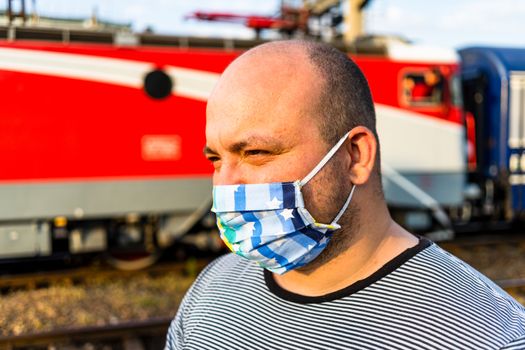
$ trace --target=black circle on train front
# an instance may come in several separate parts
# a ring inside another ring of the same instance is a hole
[[[171,78],[163,70],[157,69],[150,72],[145,76],[144,81],[144,89],[147,94],[152,98],[157,99],[163,99],[167,97],[171,94],[173,87],[173,83]]]

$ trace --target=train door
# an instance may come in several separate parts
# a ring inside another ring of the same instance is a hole
[[[478,184],[483,190],[483,194],[482,205],[478,206],[483,210],[477,215],[494,215],[499,216],[501,209],[496,207],[496,200],[495,196],[500,192],[495,190],[495,174],[491,174],[491,166],[495,161],[495,144],[493,135],[490,134],[495,131],[491,124],[492,123],[488,90],[489,86],[489,79],[485,73],[478,71],[467,73],[463,71],[462,82],[462,87],[466,129],[470,143],[474,145],[475,158],[473,164],[469,164],[468,182]]]
[[[508,147],[508,160],[509,180],[511,187],[511,198],[512,208],[515,216],[519,215],[525,208],[525,119],[525,72],[511,72],[509,82],[509,96]]]
[[[476,157],[476,161],[474,174],[482,174],[486,172],[490,162],[487,158],[490,145],[487,142],[488,138],[486,132],[488,117],[488,112],[486,102],[487,79],[485,75],[480,73],[472,77],[467,78],[463,77],[463,85],[464,108],[466,115],[465,121],[473,120],[474,128],[474,142]]]

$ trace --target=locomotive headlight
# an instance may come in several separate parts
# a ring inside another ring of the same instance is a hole
[[[67,226],[67,218],[62,216],[59,216],[54,218],[54,226],[58,228],[62,228]]]

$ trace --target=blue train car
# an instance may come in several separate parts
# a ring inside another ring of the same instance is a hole
[[[479,204],[480,214],[496,219],[511,222],[524,217],[525,211],[525,48],[472,47],[460,50],[464,103],[465,112],[473,117],[474,121],[476,157],[475,169],[472,168],[471,181],[480,185],[482,196]]]

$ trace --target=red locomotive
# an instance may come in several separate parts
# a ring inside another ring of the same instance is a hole
[[[221,71],[246,48],[259,42],[210,40],[155,36],[144,34],[135,47],[70,40],[64,43],[47,40],[4,40],[0,42],[0,93],[2,97],[0,134],[0,259],[47,257],[60,253],[71,254],[111,251],[113,256],[144,256],[126,267],[136,266],[153,261],[156,252],[187,231],[208,212],[211,193],[211,167],[202,155],[204,145],[205,101]],[[381,135],[386,197],[392,205],[400,207],[429,206],[429,198],[444,206],[454,206],[462,203],[461,190],[465,183],[465,136],[456,77],[458,62],[455,52],[434,50],[421,51],[406,43],[388,40],[378,44],[372,40],[356,44],[350,53],[368,78],[376,103],[379,131]],[[29,38],[49,38],[33,29]],[[94,41],[109,41],[98,36]],[[433,80],[424,79],[433,73]]]

